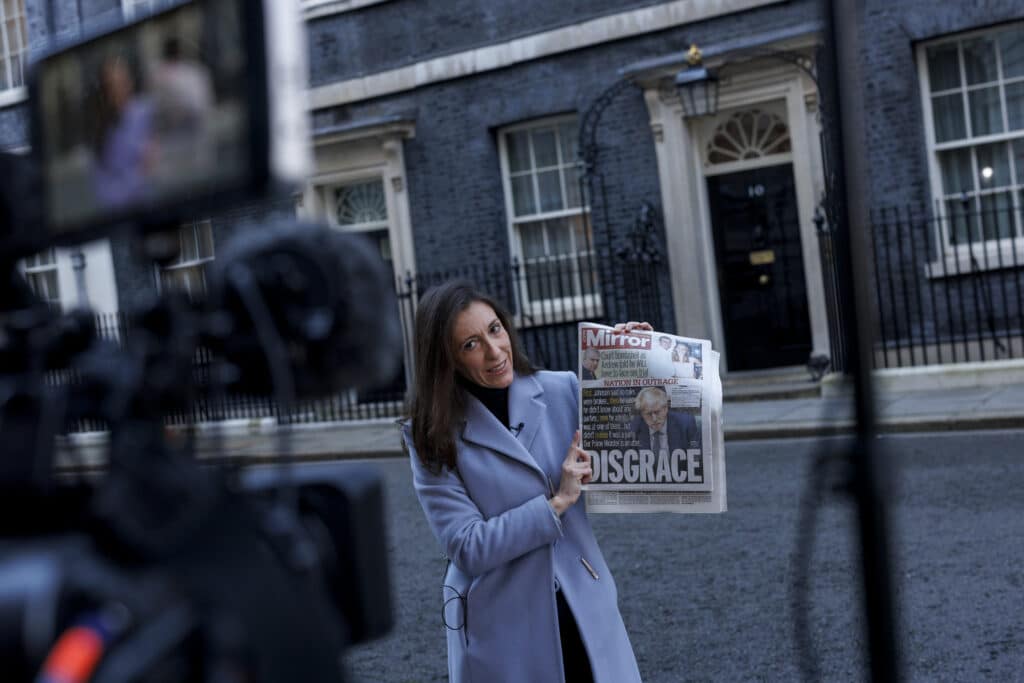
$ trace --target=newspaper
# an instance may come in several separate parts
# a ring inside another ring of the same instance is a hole
[[[649,331],[616,332],[608,326],[585,322],[579,324],[580,421],[583,447],[592,457],[594,478],[585,487],[587,512],[663,512],[696,513],[724,512],[727,508],[724,448],[721,422],[722,390],[719,374],[719,356],[708,341]]]

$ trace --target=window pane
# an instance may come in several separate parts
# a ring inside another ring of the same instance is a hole
[[[53,303],[59,302],[59,292],[56,269],[46,271],[26,274],[26,281],[36,296],[46,302]]]
[[[960,86],[960,75],[956,44],[949,44],[927,48],[927,58],[929,74],[930,87],[933,92],[956,88]]]
[[[176,291],[183,292],[193,299],[200,298],[206,294],[205,270],[201,264],[193,267],[177,268],[163,271],[161,277],[162,283],[166,289]]]
[[[1013,233],[1012,198],[1010,193],[998,193],[981,197],[981,219],[984,230],[984,239],[995,239],[1011,237]]]
[[[938,153],[942,176],[944,194],[948,195],[974,191],[970,152],[969,148],[942,152]]]
[[[521,131],[508,134],[506,137],[509,164],[511,172],[523,171],[531,168],[531,165],[528,142],[529,131]]]
[[[46,285],[46,290],[47,294],[45,298],[49,301],[59,301],[59,290],[56,270],[49,270],[42,274]]]
[[[1018,139],[1013,141],[1011,151],[1016,172],[1016,181],[1018,185],[1024,185],[1024,139]]]
[[[178,290],[180,289],[177,278],[177,271],[173,270],[168,271],[166,270],[160,273],[160,279],[162,287],[168,290]]]
[[[983,145],[976,148],[979,178],[978,183],[979,188],[983,190],[1006,186],[1011,184],[1009,160],[1008,155],[1008,146],[1005,142],[987,145]]]
[[[198,256],[197,244],[194,227],[191,225],[179,229],[179,242],[180,246],[179,257],[179,262],[188,262],[196,260]]]
[[[566,208],[573,208],[581,206],[580,198],[579,175],[577,168],[574,166],[563,168],[563,181],[565,185],[567,203]]]
[[[23,19],[19,22],[20,30],[21,30],[20,37],[20,49],[25,50],[28,45],[28,41],[27,22],[24,11],[22,11],[22,15]]]
[[[1001,33],[999,39],[1001,51],[1003,74],[1003,78],[1010,78],[1024,76],[1024,28],[1017,28],[1012,30]]]
[[[554,166],[558,164],[557,140],[554,129],[547,128],[533,132],[533,147],[535,163],[537,168]]]
[[[205,280],[202,267],[194,267],[183,270],[183,280],[185,284],[185,289],[191,297],[196,297],[205,293]]]
[[[974,202],[965,203],[959,200],[950,200],[945,202],[946,208],[947,228],[949,232],[950,242],[954,245],[967,243],[969,218],[969,214],[973,209]]]
[[[575,164],[577,159],[578,125],[575,121],[572,121],[559,124],[559,136],[560,140],[563,164]]]
[[[544,212],[561,210],[563,207],[561,184],[561,174],[558,170],[542,172],[537,174],[541,206],[541,211]]]
[[[41,299],[43,298],[42,289],[43,285],[40,284],[40,273],[25,273],[25,280],[34,294]]]
[[[1002,123],[999,88],[993,87],[972,91],[968,93],[971,116],[971,127],[973,136],[978,136],[1002,132],[1003,128]]]
[[[511,178],[511,183],[513,198],[514,212],[516,216],[527,215],[537,213],[536,204],[533,194],[533,180],[530,174]]]
[[[5,2],[4,12],[0,12],[0,19],[4,22],[0,27],[0,53],[8,57],[18,53],[22,46],[20,38],[22,34],[20,27],[21,22],[13,5],[9,5]]]
[[[199,242],[198,247],[198,253],[201,258],[212,258],[214,255],[214,250],[212,230],[212,224],[208,221],[202,221],[197,226],[197,230]]]
[[[561,265],[556,261],[539,261],[531,263],[526,263],[525,272],[527,283],[527,297],[534,301],[557,298],[571,294],[571,292],[560,291],[558,276]]]
[[[566,219],[547,220],[549,250],[549,254],[553,256],[563,256],[572,255],[575,251],[573,243],[573,236],[568,223]]]
[[[966,138],[966,129],[961,94],[955,94],[933,97],[933,111],[936,142],[942,142]]]
[[[24,75],[23,54],[19,53],[11,58],[12,81],[12,87],[24,86]]]
[[[49,299],[47,282],[45,277],[47,273],[43,272],[39,272],[30,274],[28,280],[33,291],[40,299],[47,300]]]
[[[0,90],[8,89],[8,88],[12,87],[7,77],[7,60],[0,54]]]
[[[984,37],[963,42],[963,51],[966,80],[969,85],[992,82],[997,80],[995,43],[991,38]]]
[[[1005,92],[1009,130],[1017,130],[1024,129],[1024,81],[1005,85]]]
[[[584,294],[591,294],[595,292],[597,279],[595,259],[592,248],[593,244],[589,230],[589,222],[585,221],[582,214],[568,218],[573,232],[577,257],[573,260],[574,264],[573,268],[578,274],[578,287],[580,292]]]
[[[529,261],[533,259],[544,257],[546,253],[544,242],[544,221],[520,224],[518,227],[521,240],[524,260]]]

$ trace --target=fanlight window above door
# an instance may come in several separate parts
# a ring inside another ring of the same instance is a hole
[[[791,152],[790,136],[786,123],[777,115],[757,109],[751,109],[734,113],[717,127],[707,146],[706,158],[709,164],[721,164],[760,158],[767,156]]]
[[[340,226],[358,226],[371,223],[386,223],[388,218],[386,202],[382,180],[380,178],[338,186],[334,191],[335,207],[337,221]]]

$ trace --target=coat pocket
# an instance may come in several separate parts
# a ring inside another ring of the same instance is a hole
[[[479,577],[471,577],[459,570],[453,563],[449,562],[442,590],[442,622],[448,631],[460,631],[467,646],[469,642],[468,628],[469,602],[470,594]]]

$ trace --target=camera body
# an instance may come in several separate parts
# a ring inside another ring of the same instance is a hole
[[[310,165],[304,102],[305,52],[296,3],[279,0],[189,0],[128,25],[113,27],[42,56],[29,80],[33,152],[28,158],[0,154],[0,170],[21,184],[0,186],[0,386],[0,439],[7,445],[0,461],[0,667],[6,680],[65,680],[74,661],[76,681],[343,681],[342,653],[347,645],[383,635],[391,625],[381,479],[366,467],[332,463],[298,466],[287,461],[257,469],[197,461],[189,439],[169,438],[163,418],[204,394],[232,391],[275,396],[285,412],[296,400],[385,381],[399,363],[401,341],[389,272],[374,249],[357,237],[295,220],[254,227],[223,247],[209,274],[209,297],[199,305],[169,293],[138,310],[130,339],[114,342],[97,338],[89,312],[55,313],[36,300],[17,272],[17,260],[46,248],[121,235],[151,235],[235,201],[263,199],[303,181]],[[104,471],[83,476],[55,469],[55,436],[71,421],[86,418],[109,424],[109,451]],[[209,379],[195,379],[192,362],[201,347],[219,358]]]

